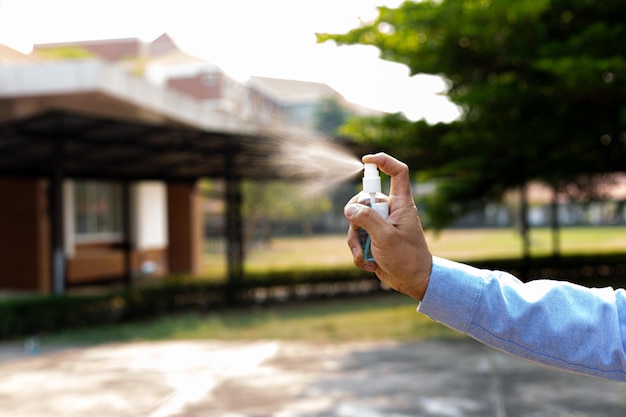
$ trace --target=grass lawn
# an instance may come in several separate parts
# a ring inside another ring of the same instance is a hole
[[[274,238],[270,244],[253,246],[247,254],[245,270],[253,272],[279,270],[322,269],[352,266],[352,258],[346,243],[345,235],[324,235],[309,237],[284,237]],[[519,236],[513,229],[471,229],[467,230],[447,230],[437,235],[427,231],[427,238],[433,254],[455,260],[469,262],[480,259],[513,258],[520,256],[523,245]],[[567,228],[561,230],[561,254],[600,253],[626,251],[626,227],[601,227]],[[226,272],[226,260],[223,251],[217,249],[216,242],[209,242],[204,258],[204,269],[206,275],[215,279],[224,279]],[[531,254],[536,255],[546,255],[551,253],[551,231],[545,227],[531,230]]]
[[[229,340],[292,339],[337,341],[350,340],[380,340],[384,339],[413,340],[436,337],[458,337],[458,334],[415,312],[416,302],[405,296],[391,292],[380,295],[355,298],[295,303],[274,306],[212,312],[203,315],[191,313],[159,318],[154,320],[74,331],[42,337],[43,343],[88,344],[118,341],[181,339],[225,339]],[[254,247],[247,258],[246,269],[257,271],[352,267],[352,260],[343,235],[306,238],[275,238],[270,245]],[[512,230],[452,230],[435,236],[429,232],[428,239],[434,254],[462,261],[477,259],[518,256],[520,252],[520,239]],[[626,251],[626,227],[580,228],[564,229],[561,238],[563,254]],[[225,254],[216,250],[207,250],[205,257],[205,270],[214,279],[222,279],[225,271]],[[551,249],[549,229],[539,229],[532,232],[533,254],[549,253]]]
[[[211,312],[206,314],[189,313],[165,317],[154,320],[71,331],[42,337],[43,343],[60,344],[91,344],[120,341],[213,339],[230,340],[261,340],[265,339],[335,341],[364,340],[418,340],[437,337],[461,337],[460,335],[416,312],[417,303],[408,297],[392,292],[384,294],[354,298],[294,303],[269,307],[259,307]]]

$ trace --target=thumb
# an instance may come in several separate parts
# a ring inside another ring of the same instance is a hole
[[[363,228],[374,238],[380,228],[385,226],[386,222],[384,218],[372,208],[363,204],[353,203],[345,206],[344,210],[344,214],[351,224],[353,229]]]

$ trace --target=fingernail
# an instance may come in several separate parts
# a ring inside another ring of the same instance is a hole
[[[359,249],[357,247],[353,247],[352,246],[351,251],[354,257],[356,257],[359,253]]]
[[[353,205],[354,206],[348,206],[345,211],[345,214],[347,218],[351,217],[356,213],[358,209]]]
[[[364,266],[364,269],[371,272],[375,272],[378,265],[370,263],[366,263]]]

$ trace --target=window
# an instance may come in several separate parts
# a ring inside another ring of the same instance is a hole
[[[74,187],[75,229],[76,237],[79,242],[90,241],[114,241],[122,238],[122,187],[119,183],[96,181],[76,181]]]

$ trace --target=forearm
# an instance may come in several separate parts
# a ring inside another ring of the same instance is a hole
[[[563,282],[544,280],[523,283],[507,273],[479,269],[435,257],[428,290],[418,310],[431,317],[490,346],[541,364],[569,371],[618,380],[626,380],[626,360],[622,337],[622,330],[626,331],[626,300],[623,290],[601,289],[591,289]]]

